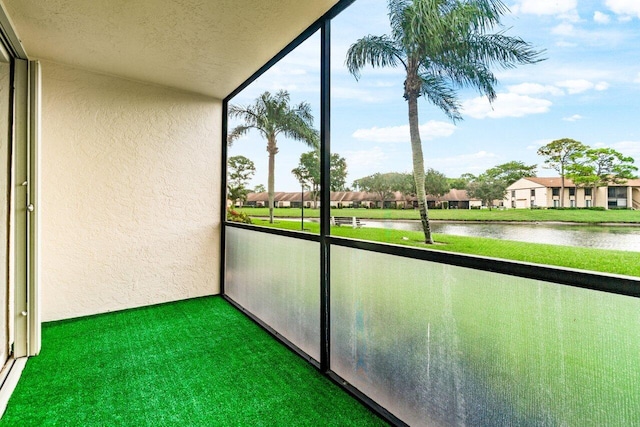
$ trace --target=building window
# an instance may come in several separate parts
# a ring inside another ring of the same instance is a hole
[[[569,196],[575,196],[575,195],[576,190],[574,186],[573,188],[569,188]]]
[[[586,199],[588,200],[585,200],[585,206],[586,208],[590,208],[591,206],[592,201],[590,199]]]
[[[584,191],[585,196],[592,196],[592,188],[585,188]]]
[[[610,209],[623,208],[627,207],[627,186],[622,186],[620,187],[608,187],[608,206]]]
[[[611,198],[625,198],[626,200],[627,192],[627,188],[626,186],[624,187],[608,187],[608,197]]]
[[[533,199],[535,196],[535,189],[531,189],[530,191],[530,195]]]
[[[560,188],[558,187],[553,187],[552,190],[552,195],[555,196],[559,196],[560,194]]]

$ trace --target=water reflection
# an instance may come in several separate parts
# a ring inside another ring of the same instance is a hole
[[[596,248],[613,250],[640,251],[640,227],[634,226],[602,226],[580,225],[564,225],[541,223],[533,223],[521,224],[453,222],[436,222],[432,221],[431,226],[434,233],[476,237],[483,237],[526,242]],[[421,231],[420,221],[367,220],[361,224],[365,227],[384,228],[412,231]]]

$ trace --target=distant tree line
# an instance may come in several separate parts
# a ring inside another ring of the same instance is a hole
[[[430,168],[425,173],[425,194],[438,198],[446,194],[452,189],[466,190],[470,197],[480,199],[490,207],[493,200],[503,198],[507,187],[522,177],[532,176],[536,174],[536,165],[527,166],[523,162],[513,161],[493,167],[478,176],[467,173],[458,178],[447,178],[445,174]],[[377,173],[355,180],[352,185],[357,189],[377,194],[379,200],[384,201],[390,200],[395,192],[400,192],[405,195],[415,196],[416,191],[413,173],[404,173],[392,172],[388,173]]]
[[[561,175],[561,206],[563,206],[564,196],[565,178],[570,178],[577,187],[594,188],[611,184],[623,184],[628,179],[633,179],[638,168],[634,164],[634,159],[611,148],[592,148],[573,139],[564,138],[547,143],[538,150],[538,154],[544,158],[545,168],[554,169]],[[478,175],[466,173],[457,178],[447,178],[444,174],[433,169],[428,169],[425,173],[425,193],[438,198],[453,189],[466,190],[470,197],[481,200],[490,209],[494,200],[503,200],[508,187],[521,178],[531,177],[537,175],[537,165],[527,165],[520,161],[511,161],[493,167]],[[352,185],[357,189],[377,194],[380,201],[390,200],[395,192],[415,196],[415,182],[411,173],[390,172],[388,173],[377,173],[355,180]]]
[[[544,158],[544,168],[556,170],[561,178],[561,207],[564,200],[565,177],[571,179],[576,186],[581,187],[594,188],[610,184],[620,184],[633,177],[638,168],[634,166],[634,159],[611,148],[592,148],[574,139],[564,138],[547,143],[538,150],[538,154]],[[444,174],[432,168],[426,170],[424,176],[425,194],[438,198],[446,194],[452,189],[466,190],[470,197],[481,200],[490,209],[494,200],[502,200],[509,186],[520,179],[537,175],[537,165],[527,165],[520,161],[511,161],[493,167],[478,175],[466,173],[457,178],[449,178]],[[415,197],[416,193],[415,179],[413,173],[403,172],[393,172],[383,173],[379,172],[354,180],[352,185],[355,191],[364,191],[376,194],[379,201],[384,202],[392,200],[396,192]],[[228,196],[230,200],[244,202],[249,192],[262,192],[266,190],[261,184],[252,190],[248,188],[248,183],[256,171],[252,161],[243,156],[233,156],[228,159]],[[293,169],[292,173],[305,189],[311,193],[313,202],[318,200],[320,187],[320,158],[318,149],[301,154],[298,167]],[[346,185],[347,169],[346,160],[337,153],[332,153],[330,157],[330,191],[350,191]]]

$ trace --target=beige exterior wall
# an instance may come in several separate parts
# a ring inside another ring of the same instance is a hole
[[[560,206],[559,200],[560,196],[553,196],[553,187],[545,187],[542,185],[525,179],[521,179],[508,187],[504,202],[504,206],[508,208],[529,208],[533,205],[542,208],[555,206],[554,201],[557,201],[557,206]],[[586,195],[586,189],[581,187],[575,188],[575,192],[573,196],[570,194],[573,187],[565,187],[564,198],[564,206],[581,208],[590,207],[601,207],[608,208],[608,187],[600,187],[596,189],[591,189],[591,195]],[[625,195],[620,197],[624,204],[626,202],[626,208],[640,209],[640,188],[638,185],[638,180],[631,180],[628,185],[622,185],[625,189]],[[535,190],[535,195],[531,197],[531,190]],[[625,205],[619,205],[621,208]]]
[[[570,188],[566,187],[564,191],[564,207],[575,207],[579,208],[592,207],[607,207],[607,188],[603,187],[595,189],[591,189],[591,196],[585,196],[585,188],[579,187],[575,189],[575,196],[570,196]],[[547,191],[548,195],[547,206],[552,208],[554,205],[552,199],[557,199],[559,204],[559,196],[552,197],[552,190],[550,187]],[[594,202],[594,194],[596,193],[595,205]],[[590,201],[590,206],[587,206],[587,201]]]
[[[595,194],[595,199],[593,203],[594,208],[595,207],[602,207],[607,208],[608,206],[608,188],[606,187],[600,187],[595,190],[594,192],[592,189],[592,194]]]
[[[43,62],[41,229],[42,247],[41,293],[43,322],[219,293],[219,278],[221,101],[171,89],[88,72],[49,62]]]
[[[548,207],[548,201],[550,197],[550,189],[548,193],[546,188],[533,182],[521,179],[517,181],[510,186],[508,188],[504,202],[504,206],[507,208],[532,208],[532,203],[537,207]],[[535,196],[532,200],[531,193],[531,189],[535,190]]]

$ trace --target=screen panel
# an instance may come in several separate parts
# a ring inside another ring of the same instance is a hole
[[[231,99],[228,107],[227,189],[227,221],[319,234],[320,182],[319,128],[320,118],[320,33],[316,32],[276,63],[267,71]]]
[[[632,425],[640,423],[638,385],[640,381],[640,301],[633,298],[464,268],[337,246],[331,246],[331,369],[409,425]]]
[[[276,331],[318,361],[320,349],[320,301],[319,280],[320,274],[319,243],[231,227],[226,228],[226,256],[225,289],[226,294]]]

